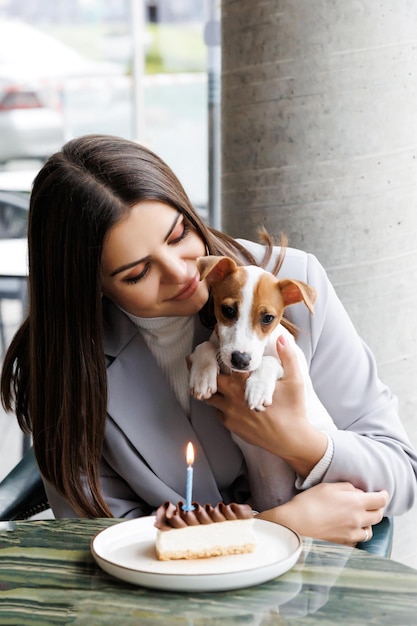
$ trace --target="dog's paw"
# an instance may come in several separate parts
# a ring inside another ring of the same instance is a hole
[[[272,357],[264,357],[260,367],[251,374],[247,380],[245,391],[245,398],[251,410],[259,411],[263,411],[272,404],[273,396],[277,379],[282,376],[283,371],[280,362],[276,359]]]
[[[207,400],[217,392],[217,376],[219,372],[219,368],[216,356],[216,349],[211,342],[205,342],[198,346],[190,357],[191,366],[190,371],[190,379],[189,383],[191,395],[199,400]]]
[[[191,368],[190,377],[190,392],[192,396],[199,400],[207,400],[214,394],[217,392],[217,383],[218,367],[209,366],[203,370],[199,370]]]
[[[261,380],[256,376],[256,372],[253,372],[246,382],[245,394],[245,398],[248,405],[251,410],[260,411],[264,411],[266,407],[270,406],[272,404],[272,400],[275,387],[275,381],[265,381]]]

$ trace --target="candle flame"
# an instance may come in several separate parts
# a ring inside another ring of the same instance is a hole
[[[187,446],[186,457],[186,461],[188,465],[192,465],[194,462],[194,450],[193,446],[191,442],[189,442]]]

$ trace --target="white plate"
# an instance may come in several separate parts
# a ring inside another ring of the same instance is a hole
[[[175,591],[222,591],[252,586],[268,581],[288,571],[297,561],[302,548],[301,539],[296,533],[281,525],[257,519],[253,521],[258,544],[253,553],[203,559],[160,561],[156,558],[155,547],[156,528],[154,526],[155,517],[143,517],[110,526],[96,535],[91,542],[91,549],[94,559],[104,571],[122,580],[145,587]]]

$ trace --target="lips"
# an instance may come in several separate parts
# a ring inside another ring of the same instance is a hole
[[[175,296],[169,299],[171,301],[180,301],[189,299],[195,293],[198,288],[199,284],[199,273],[197,272],[195,276],[188,282],[184,286]]]

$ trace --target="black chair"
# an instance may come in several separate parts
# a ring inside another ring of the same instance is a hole
[[[21,460],[0,483],[0,520],[20,520],[27,519],[50,508],[47,497],[38,467],[36,461],[33,448],[29,449]]]
[[[393,532],[394,528],[393,519],[390,517],[384,517],[380,522],[372,527],[373,535],[371,539],[367,542],[362,542],[357,544],[357,548],[368,552],[389,558],[391,556],[393,540]]]

